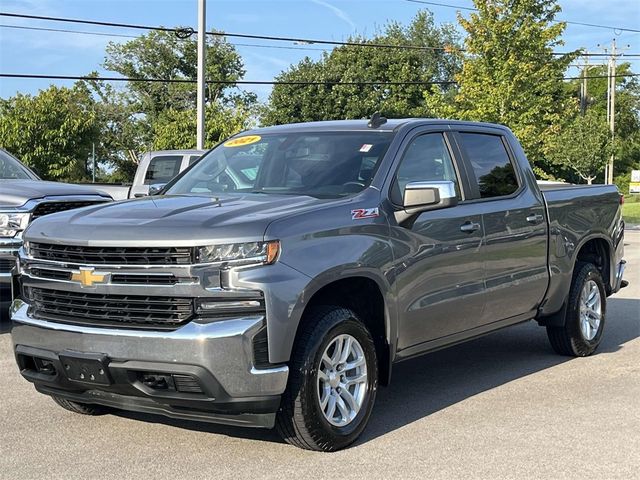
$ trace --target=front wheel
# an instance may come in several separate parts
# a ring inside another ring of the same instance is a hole
[[[378,381],[376,350],[370,332],[353,311],[339,307],[320,307],[307,314],[298,336],[291,361],[288,387],[282,398],[281,406],[277,416],[276,427],[283,438],[290,444],[309,450],[332,451],[342,449],[355,441],[365,428],[374,404]]]
[[[53,395],[52,397],[53,401],[63,408],[67,410],[77,414],[94,416],[101,415],[108,413],[109,409],[106,407],[99,405],[81,403],[65,399],[61,397]]]
[[[606,291],[600,272],[593,264],[580,262],[576,266],[569,294],[564,325],[560,327],[548,326],[547,331],[548,337],[553,348],[558,354],[569,356],[578,356],[582,357],[591,355],[601,342],[605,323],[606,303]]]

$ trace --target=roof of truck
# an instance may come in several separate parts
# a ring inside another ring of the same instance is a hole
[[[435,124],[480,126],[506,128],[502,125],[488,123],[428,118],[403,118],[401,119],[389,119],[384,123],[376,127],[368,127],[370,119],[352,120],[341,120],[295,123],[265,127],[242,132],[242,135],[257,133],[255,134],[275,133],[288,130],[305,131],[356,131],[361,130],[394,131],[404,126]]]

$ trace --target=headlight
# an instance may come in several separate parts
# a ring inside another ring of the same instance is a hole
[[[280,248],[279,241],[271,241],[267,242],[253,242],[206,246],[197,248],[198,263],[224,263],[226,262],[236,264],[270,264],[276,261]]]
[[[29,221],[29,213],[0,213],[0,237],[14,237],[19,232],[25,229]]]

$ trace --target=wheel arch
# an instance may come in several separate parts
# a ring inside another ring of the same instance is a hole
[[[574,276],[576,267],[579,262],[586,262],[594,264],[601,274],[604,282],[607,296],[611,293],[612,289],[611,279],[616,275],[612,270],[614,262],[612,257],[613,247],[610,240],[604,234],[596,233],[582,239],[575,249],[573,257],[571,261],[571,268],[567,275],[571,282],[563,284],[563,296],[564,300],[560,309],[552,314],[543,316],[536,318],[539,324],[545,326],[552,326],[559,327],[564,326],[567,307],[567,299]]]
[[[395,352],[396,325],[395,320],[395,312],[391,307],[393,302],[382,292],[389,292],[389,287],[385,280],[372,272],[360,271],[356,274],[335,276],[331,274],[325,275],[315,279],[310,287],[305,293],[305,299],[299,322],[296,329],[295,342],[307,316],[305,314],[309,309],[323,305],[344,307],[353,310],[368,328],[374,340],[378,359],[379,383],[383,385],[388,385],[391,373],[391,366]]]

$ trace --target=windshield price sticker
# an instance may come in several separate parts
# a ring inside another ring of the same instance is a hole
[[[368,153],[371,149],[374,146],[371,144],[363,144],[359,151],[364,153]]]
[[[232,139],[228,141],[223,144],[224,147],[239,147],[249,145],[257,142],[261,140],[261,136],[255,135],[247,136]]]

